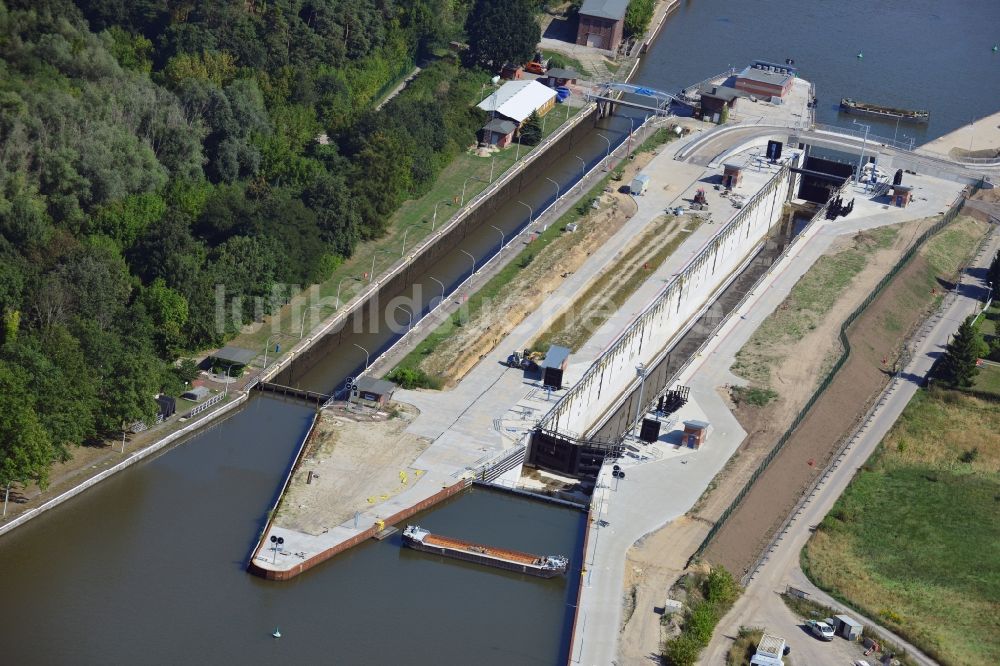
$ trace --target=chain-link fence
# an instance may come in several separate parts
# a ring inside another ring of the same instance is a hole
[[[860,305],[851,313],[840,327],[839,336],[843,349],[842,353],[828,373],[770,452],[763,460],[731,503],[712,527],[692,557],[689,562],[702,555],[716,535],[752,488],[755,483],[781,451],[794,432],[806,417],[817,401],[827,389],[850,355],[851,347],[847,331],[854,322],[881,293],[888,284],[908,263],[926,240],[941,230],[955,219],[963,208],[966,197],[976,193],[983,185],[981,180],[978,184],[971,186],[969,194],[961,194],[941,219],[923,233],[910,247]]]

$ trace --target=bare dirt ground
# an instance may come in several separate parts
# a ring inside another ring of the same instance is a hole
[[[955,158],[970,157],[995,157],[1000,155],[1000,112],[992,115],[981,118],[970,125],[967,124],[920,147],[923,150]]]
[[[800,337],[783,340],[768,335],[768,343],[755,349],[754,354],[766,370],[767,384],[778,390],[778,398],[763,408],[733,403],[726,387],[718,388],[748,435],[687,516],[665,526],[636,543],[628,552],[626,562],[626,608],[640,609],[633,620],[625,620],[619,645],[624,664],[641,663],[657,656],[650,652],[663,637],[663,627],[649,620],[650,610],[663,604],[668,588],[684,570],[686,560],[707,535],[709,530],[790,424],[841,350],[838,335],[840,325],[870,292],[911,244],[934,220],[906,223],[905,232],[894,234],[891,244],[871,251],[866,258],[867,262],[835,300],[830,308],[814,319],[815,326]],[[860,247],[870,249],[872,239],[863,235],[840,239],[833,244],[824,256],[831,256]],[[773,316],[782,317],[782,308],[796,308],[791,295]]]
[[[636,211],[636,205],[629,195],[617,192],[617,182],[609,181],[609,189],[600,196],[600,208],[579,219],[577,233],[563,235],[538,252],[533,261],[502,288],[495,304],[482,308],[467,322],[419,363],[419,367],[431,376],[441,379],[445,389],[453,387],[514,328],[529,314],[541,306],[545,299],[564,279],[563,275],[574,272],[586,262],[592,252],[617,232]],[[621,183],[628,183],[651,160],[655,153],[641,153],[625,167]]]
[[[634,544],[627,556],[624,582],[625,596],[625,610],[619,645],[620,664],[661,663],[661,646],[664,639],[664,627],[657,621],[650,621],[650,616],[662,608],[671,587],[684,570],[690,551],[678,547],[679,543],[697,544],[703,539],[709,528],[703,521],[685,516],[645,536]]]
[[[429,439],[406,433],[405,429],[419,412],[413,406],[393,402],[388,415],[360,415],[341,409],[324,410],[279,508],[274,522],[282,527],[316,535],[347,521],[373,503],[384,501],[404,490],[409,482],[424,473],[412,467],[412,462],[431,444]]]
[[[880,230],[893,232],[890,245],[873,250],[871,235],[861,234],[836,240],[824,256],[834,257],[846,252],[865,252],[865,264],[828,308],[811,317],[804,334],[782,338],[767,334],[762,341],[755,335],[740,352],[741,357],[750,356],[746,363],[756,369],[755,374],[764,377],[763,383],[777,391],[777,397],[765,407],[734,403],[727,389],[720,389],[748,436],[696,506],[693,515],[711,522],[716,520],[794,419],[841,351],[838,334],[840,325],[866,297],[910,245],[935,220],[928,219]],[[764,329],[769,321],[781,319],[788,311],[800,307],[791,294],[757,331]]]
[[[928,253],[941,251],[925,246],[896,277],[848,331],[853,350],[847,362],[787,443],[716,536],[705,555],[706,560],[724,566],[738,576],[747,571],[760,551],[803,492],[827,464],[830,457],[890,378],[887,368],[892,366],[909,334],[926,316],[936,297],[929,289],[923,291],[928,275],[936,274],[932,264],[939,261]],[[971,235],[980,235],[984,225],[967,220],[957,223]],[[738,489],[742,486],[727,481],[726,485]],[[807,398],[811,391],[802,391]]]

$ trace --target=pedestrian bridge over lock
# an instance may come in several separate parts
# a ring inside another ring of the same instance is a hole
[[[648,87],[613,81],[609,81],[596,84],[584,93],[586,99],[597,104],[600,118],[612,115],[616,106],[625,106],[642,110],[652,115],[669,115],[671,102],[675,102],[691,106],[690,102],[671,94],[653,89]],[[641,99],[627,98],[626,95],[634,96]]]

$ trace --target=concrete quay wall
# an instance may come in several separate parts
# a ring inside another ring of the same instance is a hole
[[[666,345],[706,303],[710,297],[759,245],[783,215],[783,206],[794,176],[787,167],[782,167],[670,282],[653,302],[608,348],[541,421],[540,426],[570,436],[582,437],[607,410],[637,379],[636,365],[653,361]]]
[[[38,506],[0,525],[0,536],[56,507],[113,475],[181,440],[206,426],[217,423],[220,418],[234,410],[247,400],[248,393],[240,393],[234,399],[211,411],[205,413],[199,418],[146,447],[130,453],[124,460],[76,485]]]
[[[257,564],[258,557],[264,551],[268,548],[267,536],[270,531],[271,523],[270,521],[257,546],[254,550],[247,568],[249,572],[269,580],[283,581],[288,580],[347,550],[360,544],[366,540],[374,537],[378,530],[375,525],[287,569],[277,570]],[[452,485],[447,486],[431,496],[384,519],[386,526],[394,525],[467,489],[471,483],[468,479],[463,479]]]

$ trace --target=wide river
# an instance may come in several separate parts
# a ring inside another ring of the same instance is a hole
[[[310,417],[308,408],[270,398],[255,397],[239,411],[201,433],[111,479],[0,539],[0,664],[336,663],[341,664],[544,664],[565,663],[576,577],[545,581],[497,572],[401,549],[398,538],[363,545],[285,584],[262,581],[243,572],[246,560]],[[1000,107],[1000,54],[990,53],[1000,24],[1000,2],[976,0],[930,1],[793,0],[769,1],[689,0],[670,18],[635,79],[642,84],[670,92],[750,59],[795,59],[802,76],[817,83],[820,122],[851,124],[835,110],[841,96],[931,110],[931,123],[924,128],[900,127],[900,135],[915,136],[918,145]],[[581,567],[582,513],[476,490],[456,498],[417,518],[429,529],[535,552],[571,554],[576,571]],[[523,207],[511,201],[481,234],[471,234],[466,247],[481,260],[496,250],[494,224],[509,233],[524,225]],[[357,367],[357,349],[336,350],[308,383],[327,391]],[[603,125],[576,153],[588,163],[601,159],[607,147],[599,132],[617,143],[629,123],[619,117]],[[461,279],[469,260],[457,253],[443,259],[437,277],[449,285]],[[570,155],[550,172],[563,189],[579,174],[579,161]],[[521,197],[538,211],[553,194],[546,182]],[[876,131],[892,136],[895,124],[884,124]],[[285,636],[278,641],[269,636],[277,625]]]

